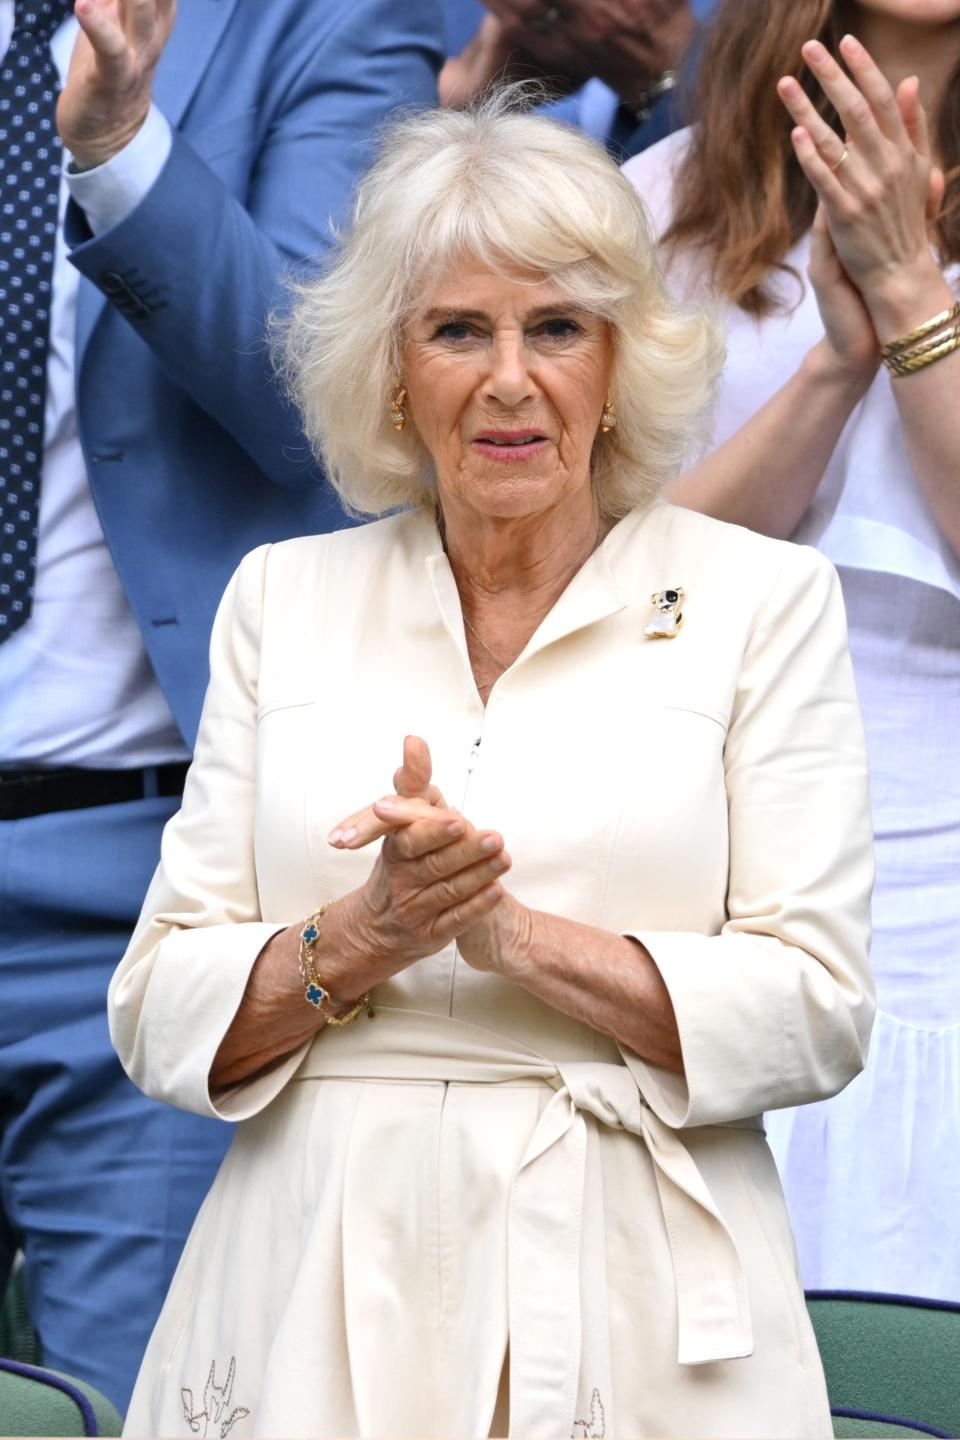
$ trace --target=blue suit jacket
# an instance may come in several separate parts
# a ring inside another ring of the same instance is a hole
[[[297,422],[274,382],[263,334],[267,314],[285,301],[284,271],[329,243],[331,218],[344,218],[356,179],[370,161],[377,127],[392,106],[433,104],[444,30],[438,0],[184,0],[158,71],[153,98],[175,129],[169,161],[142,203],[121,224],[93,238],[82,211],[70,205],[65,228],[72,261],[82,271],[75,362],[79,427],[90,480],[108,545],[140,626],[153,665],[185,738],[192,744],[207,679],[207,644],[217,602],[240,556],[259,543],[346,524],[338,502],[309,455]]]

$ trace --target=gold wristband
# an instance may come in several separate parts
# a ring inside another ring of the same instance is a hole
[[[299,965],[305,1000],[319,1011],[326,1023],[338,1026],[347,1024],[354,1019],[366,1008],[372,1019],[373,1013],[369,991],[355,1001],[339,1000],[328,990],[317,971],[313,953],[313,948],[319,936],[319,922],[328,907],[326,903],[309,916],[304,923],[299,936]]]
[[[932,340],[908,352],[894,355],[884,355],[884,362],[888,370],[894,378],[900,378],[919,371],[933,364],[960,348],[960,325],[955,327],[945,335],[939,335]]]
[[[881,348],[884,359],[898,355],[910,349],[918,342],[951,324],[960,318],[960,302],[957,302],[898,339],[889,342]]]

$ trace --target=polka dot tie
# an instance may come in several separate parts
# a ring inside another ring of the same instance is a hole
[[[16,0],[14,28],[9,47],[0,64],[0,643],[28,619],[32,605],[43,438],[51,290],[62,151],[54,119],[59,80],[50,52],[50,38],[71,7],[68,0]]]

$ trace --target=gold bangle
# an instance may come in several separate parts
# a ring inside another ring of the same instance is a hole
[[[939,337],[933,342],[905,355],[884,356],[884,361],[893,378],[900,378],[919,371],[935,363],[960,348],[960,327],[956,327],[945,337]]]
[[[945,332],[941,331],[921,343],[916,344],[907,351],[898,353],[889,357],[893,364],[900,364],[926,354],[933,350],[947,339],[958,333],[958,325],[954,326]]]
[[[913,365],[914,361],[928,355],[955,335],[960,333],[960,327],[955,326],[945,334],[941,332],[923,343],[913,347],[910,351],[890,356],[884,356],[884,362],[892,373],[909,373],[911,368],[918,368]]]
[[[960,318],[960,301],[944,310],[905,335],[884,345],[882,349],[883,359],[897,355],[909,349],[917,342],[922,340]]]
[[[325,904],[311,914],[305,921],[299,936],[299,965],[305,1000],[319,1011],[326,1023],[338,1026],[344,1025],[356,1018],[365,1007],[372,1019],[373,1013],[369,991],[355,1001],[339,1000],[328,990],[317,971],[313,953],[313,948],[319,936],[319,922],[329,905]]]

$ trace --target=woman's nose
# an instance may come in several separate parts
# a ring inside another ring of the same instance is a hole
[[[490,364],[484,387],[488,397],[512,408],[519,406],[532,395],[534,389],[529,370],[528,360],[522,335],[496,337],[490,351]]]

